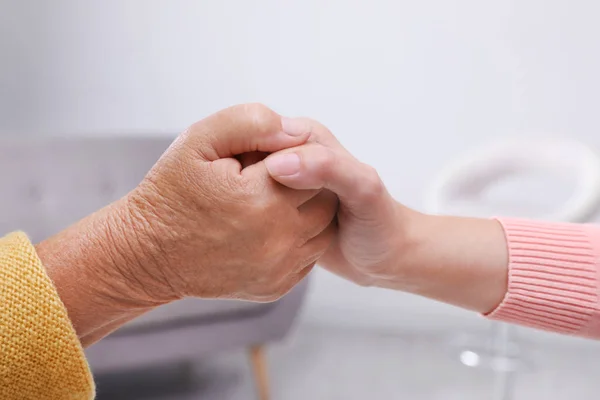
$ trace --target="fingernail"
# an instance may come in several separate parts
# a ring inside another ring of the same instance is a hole
[[[310,131],[309,127],[305,121],[301,119],[295,118],[282,117],[281,119],[282,129],[285,133],[291,136],[300,136],[304,134],[309,133]]]
[[[283,154],[273,155],[265,159],[265,163],[266,167],[272,176],[288,176],[296,174],[300,171],[300,160],[299,156],[295,153],[287,153]]]

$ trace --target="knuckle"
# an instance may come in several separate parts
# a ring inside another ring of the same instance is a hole
[[[335,137],[328,127],[316,120],[308,118],[303,118],[307,126],[310,130],[311,136],[311,140],[318,143],[324,144],[328,144],[337,143]]]
[[[368,165],[364,165],[364,172],[361,179],[360,184],[357,189],[357,198],[362,202],[368,202],[376,200],[380,198],[386,191],[385,186],[378,173],[376,169]]]
[[[330,177],[334,170],[336,163],[336,156],[333,150],[329,148],[323,146],[319,146],[319,151],[315,152],[316,153],[314,159],[315,165],[320,175],[324,178]]]
[[[296,117],[298,118],[293,118],[296,124],[298,124],[301,128],[303,132],[307,134],[311,137],[312,137],[314,132],[318,130],[317,128],[318,126],[318,122],[312,119],[304,117]]]
[[[255,181],[251,180],[247,180],[244,184],[244,190],[248,193],[246,201],[247,202],[248,214],[259,217],[264,218],[266,214],[273,206],[273,201],[271,196],[260,195],[260,187]]]
[[[247,196],[247,194],[252,188],[250,185],[252,181],[245,180],[243,176],[234,174],[222,174],[217,171],[212,171],[213,173],[206,179],[212,187],[225,191],[232,201],[239,201]],[[211,164],[209,167],[212,169],[215,167]]]
[[[270,108],[263,104],[258,102],[253,102],[255,103],[248,103],[243,105],[244,109],[250,114],[272,113],[273,112]]]
[[[274,127],[279,120],[278,114],[265,105],[260,103],[247,103],[232,106],[215,114],[209,118],[213,117],[213,124],[215,121],[227,121],[227,123],[234,123],[239,126],[240,125],[247,129],[251,130],[258,134],[262,133],[266,133]]]
[[[264,196],[265,191],[268,190],[270,182],[266,180],[268,179],[249,178],[242,176],[237,176],[239,187],[239,191],[245,196],[249,198],[251,202],[258,202],[259,200],[255,200],[256,198],[260,199],[268,196]],[[263,202],[265,200],[261,200]]]
[[[250,206],[247,214],[255,221],[260,222],[260,230],[273,237],[273,232],[274,225],[276,225],[278,220],[284,221],[285,216],[281,214],[281,209],[274,203],[272,199],[266,198],[262,198],[259,196],[254,196],[250,201]]]
[[[262,245],[258,248],[260,260],[265,264],[273,265],[269,272],[270,272],[270,277],[280,275],[280,272],[285,270],[284,266],[282,265],[293,247],[293,243],[289,237],[275,227],[273,226],[277,223],[274,223],[267,221],[260,230],[254,233]]]
[[[248,119],[251,125],[260,131],[264,130],[272,126],[276,113],[266,106],[260,103],[251,103],[244,105],[244,114]]]
[[[305,117],[304,118],[300,118],[307,127],[307,129],[310,129],[312,133],[317,132],[323,134],[327,133],[331,134],[327,127],[320,122],[314,119]]]

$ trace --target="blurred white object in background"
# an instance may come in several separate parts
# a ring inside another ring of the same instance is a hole
[[[514,216],[565,222],[586,222],[595,214],[600,203],[600,158],[596,152],[581,142],[565,139],[536,139],[508,140],[478,149],[445,168],[434,181],[427,193],[425,201],[427,211],[436,214],[447,213],[489,217],[495,215]],[[497,375],[494,397],[503,400],[512,399],[515,374],[523,363],[517,343],[513,340],[514,332],[508,324],[493,322],[490,337],[480,338],[463,337],[459,339],[461,343],[460,360],[466,366],[477,368],[489,368]],[[523,207],[517,206],[533,194],[532,186],[511,191],[513,210],[485,204],[485,192],[510,177],[524,177],[533,173],[549,179],[550,185],[564,179],[574,182],[571,194],[560,204],[554,204],[548,212],[540,213],[539,208],[527,210],[526,215],[515,215],[515,205],[523,214]],[[455,211],[457,203],[462,204],[462,212]]]
[[[453,203],[468,201],[471,215],[476,208],[478,214],[512,213],[516,210],[499,210],[481,203],[482,193],[505,178],[535,173],[544,175],[554,180],[565,179],[572,181],[575,185],[573,192],[565,202],[554,206],[552,211],[541,214],[535,210],[528,210],[526,217],[546,220],[566,222],[587,222],[596,210],[600,201],[600,158],[595,151],[581,142],[565,139],[518,139],[492,144],[486,147],[476,149],[473,153],[460,159],[453,164],[448,166],[441,172],[428,191],[425,202],[427,211],[434,213],[446,213]],[[526,192],[519,195],[529,196],[534,193]]]

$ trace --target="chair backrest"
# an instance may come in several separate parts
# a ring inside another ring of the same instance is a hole
[[[555,206],[553,210],[546,213],[530,215],[517,214],[509,216],[533,218],[564,222],[587,222],[597,213],[600,206],[600,154],[594,149],[576,140],[563,138],[524,138],[522,139],[504,139],[476,149],[442,170],[429,189],[425,203],[428,211],[435,213],[456,213],[450,209],[459,200],[465,202],[478,212],[487,200],[483,194],[503,180],[503,178],[525,176],[530,173],[538,173],[559,183],[566,178],[575,184],[566,201]],[[519,201],[524,202],[527,206],[527,200],[538,190],[530,189],[525,193],[515,190],[513,205]],[[475,216],[485,216],[511,213],[511,210],[495,210],[487,214],[476,213]],[[550,193],[550,198],[554,197],[557,193]],[[533,213],[540,212],[530,208]],[[543,194],[548,197],[548,193]]]
[[[171,142],[173,138],[149,137],[108,137],[104,138],[54,138],[0,139],[0,235],[15,230],[24,230],[34,242],[42,240],[126,194],[138,184]]]

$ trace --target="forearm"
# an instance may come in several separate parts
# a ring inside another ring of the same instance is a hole
[[[394,267],[400,279],[388,283],[387,287],[403,290],[482,313],[486,313],[494,309],[503,299],[507,290],[508,272],[508,255],[506,242],[501,225],[497,221],[484,219],[438,216],[431,216],[407,210],[411,215],[398,223],[409,224],[399,229],[410,240],[404,240],[405,245]]]
[[[38,244],[36,250],[49,276],[53,282],[66,309],[79,338],[84,346],[88,346],[126,322],[163,303],[144,293],[141,285],[134,288],[132,284],[136,279],[134,266],[144,261],[139,259],[144,252],[130,236],[132,234],[130,217],[123,199],[89,216],[54,236]]]
[[[409,229],[403,228],[411,239],[403,254],[399,256],[395,268],[400,278],[387,287],[396,288],[486,314],[491,318],[561,333],[600,338],[600,228],[592,225],[542,222],[517,219],[492,220],[471,218],[428,216],[410,211]]]
[[[325,268],[358,284],[383,287],[417,294],[479,312],[491,318],[560,332],[600,338],[600,228],[574,224],[557,224],[507,219],[493,220],[423,215],[411,210],[394,201],[376,171],[352,157],[327,131],[316,129],[313,133],[314,142],[293,150],[296,161],[288,165],[289,154],[272,154],[265,161],[273,178],[284,185],[296,189],[329,189],[338,195],[341,204],[337,219],[338,237],[320,261]]]

